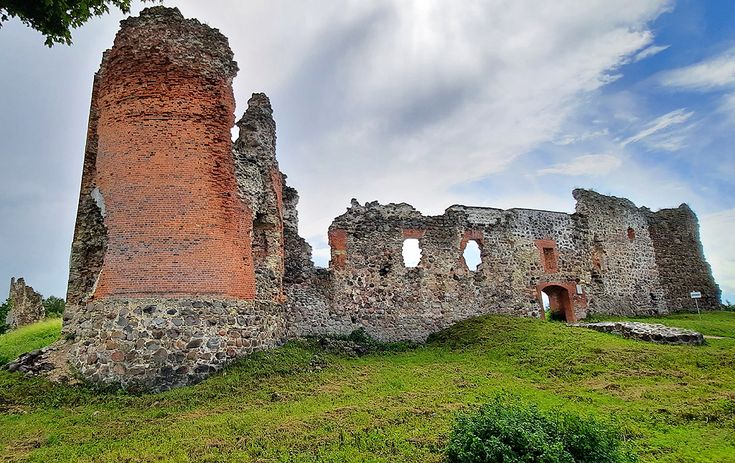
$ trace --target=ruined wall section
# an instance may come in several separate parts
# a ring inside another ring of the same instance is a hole
[[[690,291],[701,291],[702,297],[698,302],[700,309],[718,310],[721,305],[721,292],[712,275],[711,268],[705,259],[699,235],[699,224],[696,216],[686,203],[676,208],[647,213],[650,234],[654,247],[661,285],[665,293],[668,309],[673,311],[696,310],[695,303],[690,297]]]
[[[282,302],[284,295],[283,291],[284,261],[284,222],[283,179],[276,158],[276,126],[270,101],[265,94],[255,93],[248,102],[248,108],[237,124],[239,131],[239,136],[233,147],[239,195],[250,206],[253,215],[252,226],[252,250],[257,292],[257,299]]]
[[[310,278],[315,272],[315,268],[312,260],[312,247],[299,235],[298,226],[298,214],[297,207],[299,199],[297,190],[285,184],[286,177],[284,176],[283,198],[284,204],[284,252],[285,258],[284,283],[285,285],[302,283]]]
[[[573,195],[577,201],[576,214],[588,224],[587,245],[590,253],[589,257],[591,278],[589,288],[589,303],[591,312],[597,313],[623,315],[646,314],[661,314],[667,312],[667,302],[664,289],[660,282],[653,241],[649,228],[647,209],[640,209],[627,199],[602,195],[590,190],[575,189]]]
[[[586,317],[587,302],[585,281],[589,279],[585,243],[586,223],[574,215],[558,212],[517,208],[507,210],[462,206],[451,206],[446,214],[462,212],[466,215],[464,228],[471,230],[481,230],[481,252],[482,264],[478,269],[490,284],[485,287],[482,297],[485,304],[495,306],[512,305],[517,311],[532,310],[531,316],[541,316],[541,291],[551,286],[559,286],[567,291],[571,300],[573,313],[568,317],[575,320]],[[582,292],[578,294],[577,285],[582,286]],[[488,291],[491,286],[497,288],[492,292]],[[502,294],[512,297],[502,298]]]
[[[107,229],[104,223],[104,202],[96,183],[98,139],[97,130],[99,116],[98,112],[99,72],[94,78],[81,183],[77,214],[71,252],[69,275],[66,300],[67,304],[64,317],[68,318],[73,317],[80,305],[88,301],[94,292],[102,266],[107,246]]]
[[[541,317],[539,290],[546,284],[553,283],[574,286],[585,267],[582,258],[575,251],[581,243],[574,219],[567,214],[542,211],[493,209],[452,206],[443,215],[426,217],[407,204],[381,205],[375,202],[362,205],[353,200],[351,207],[330,226],[329,235],[332,252],[329,273],[313,279],[309,286],[321,288],[320,292],[290,291],[288,311],[293,330],[298,334],[348,333],[360,327],[381,340],[423,340],[431,333],[466,318],[487,313],[499,313]],[[402,254],[403,242],[411,238],[420,240],[421,262],[414,268],[405,267]],[[482,262],[475,272],[468,269],[462,254],[470,239],[480,246]],[[553,271],[545,271],[542,251],[538,248],[538,240],[552,241],[556,259]],[[586,301],[584,294],[574,297],[579,318],[585,315]]]
[[[45,310],[43,306],[43,297],[30,286],[27,286],[23,278],[11,278],[9,294],[9,298],[12,304],[11,309],[6,316],[5,322],[10,329],[14,329],[35,323],[41,320],[45,317]]]

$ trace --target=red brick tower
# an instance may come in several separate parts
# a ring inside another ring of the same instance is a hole
[[[103,382],[166,387],[199,378],[232,357],[278,342],[278,306],[257,303],[252,249],[253,222],[251,200],[239,193],[231,137],[235,106],[231,82],[238,69],[226,38],[218,31],[196,21],[185,19],[177,9],[155,7],[144,10],[140,16],[123,20],[112,48],[105,53],[94,84],[79,208],[71,258],[68,300],[72,307],[63,330],[77,342],[72,358],[85,375]]]

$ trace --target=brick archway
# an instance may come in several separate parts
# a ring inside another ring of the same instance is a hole
[[[543,306],[543,299],[542,292],[548,296],[550,305],[550,310],[552,317],[560,319],[566,322],[576,322],[576,318],[572,298],[572,292],[568,287],[569,285],[553,283],[541,285],[537,288],[539,304],[542,306],[542,319],[546,319],[545,310]]]

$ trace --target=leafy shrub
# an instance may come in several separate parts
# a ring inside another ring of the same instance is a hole
[[[450,463],[617,463],[636,462],[636,457],[624,450],[617,430],[594,419],[559,413],[550,414],[541,412],[536,406],[500,397],[474,411],[460,414],[455,423],[447,449],[447,456]]]
[[[45,311],[45,316],[51,318],[56,318],[62,316],[65,308],[65,302],[63,299],[53,296],[49,296],[48,298],[44,299],[43,304]]]
[[[12,308],[12,299],[7,299],[0,307],[0,335],[8,331],[9,327],[6,322],[7,315]]]

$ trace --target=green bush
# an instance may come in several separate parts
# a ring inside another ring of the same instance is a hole
[[[0,335],[8,331],[9,327],[6,322],[7,315],[12,308],[12,299],[7,299],[0,307]]]
[[[57,318],[62,316],[65,308],[65,301],[62,299],[54,296],[50,296],[44,300],[43,305],[45,312],[45,316],[51,318]]]
[[[638,461],[635,457],[623,448],[618,431],[613,428],[594,419],[559,413],[543,413],[535,406],[501,397],[471,412],[460,414],[455,422],[447,449],[447,456],[450,463],[605,463],[621,463]]]

